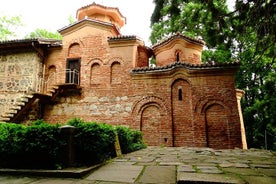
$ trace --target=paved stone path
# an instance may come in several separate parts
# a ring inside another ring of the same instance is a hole
[[[0,176],[0,184],[74,184],[114,184],[137,183],[147,184],[162,183],[166,184],[183,183],[229,183],[276,184],[276,153],[264,150],[258,150],[254,149],[246,150],[237,149],[231,150],[215,150],[208,148],[178,148],[148,147],[148,148],[116,158],[88,175],[84,179],[62,178],[40,178],[32,177]]]

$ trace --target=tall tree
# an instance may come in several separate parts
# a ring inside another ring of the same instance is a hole
[[[150,38],[153,44],[161,40],[172,33],[181,32],[187,35],[195,38],[202,39],[206,42],[207,49],[203,51],[202,59],[205,63],[211,60],[217,62],[223,62],[237,60],[241,61],[241,66],[236,78],[236,86],[241,89],[245,90],[246,94],[242,101],[248,143],[249,147],[268,147],[272,149],[276,149],[276,141],[275,137],[276,133],[276,123],[275,119],[276,115],[276,99],[275,92],[276,86],[275,69],[276,71],[275,56],[276,15],[275,11],[276,7],[275,1],[269,0],[252,0],[246,1],[240,0],[236,0],[233,12],[228,9],[226,0],[155,0],[156,6],[151,18],[152,32]],[[269,143],[265,145],[265,132],[269,132],[270,138],[274,140]]]
[[[276,5],[275,1],[266,1],[262,0],[245,2],[238,0],[236,3],[236,9],[231,20],[234,28],[235,38],[237,41],[236,51],[238,52],[237,57],[242,63],[241,67],[236,79],[237,87],[246,90],[245,98],[243,98],[242,104],[244,111],[244,115],[248,142],[250,147],[261,147],[265,148],[276,149],[276,97],[275,93],[276,85],[276,77],[275,73],[276,67],[275,59],[276,27]],[[268,139],[273,141],[268,142],[266,140]],[[269,135],[265,133],[269,131]]]

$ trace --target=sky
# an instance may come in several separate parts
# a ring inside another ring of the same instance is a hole
[[[57,31],[65,26],[69,25],[69,20],[67,19],[71,16],[75,18],[77,10],[82,7],[93,3],[94,2],[106,6],[113,7],[117,7],[120,11],[122,15],[126,17],[126,25],[120,29],[123,35],[135,35],[139,37],[144,41],[146,45],[149,45],[150,27],[150,18],[154,8],[153,0],[0,0],[0,17],[5,16],[21,16],[21,21],[24,25],[23,27],[16,31],[21,38],[38,28],[47,30],[53,32]]]

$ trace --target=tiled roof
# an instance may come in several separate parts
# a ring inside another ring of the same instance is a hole
[[[21,39],[9,40],[0,41],[0,48],[10,47],[17,46],[23,46],[30,45],[35,42],[36,43],[42,45],[57,46],[61,46],[61,40],[45,38],[29,38],[25,39]]]
[[[86,21],[91,22],[98,24],[104,25],[106,26],[110,26],[114,27],[117,32],[119,33],[119,32],[118,28],[111,23],[98,20],[87,18],[85,19],[84,19],[77,21],[73,23],[58,30],[58,32],[62,32],[62,31],[66,30],[66,29],[71,27],[82,23]]]
[[[94,2],[93,3],[82,7],[77,10],[77,12],[80,10],[84,9],[92,5],[98,6],[104,8],[109,9],[113,9],[118,11],[120,15],[120,16],[124,17],[121,13],[117,7],[110,7],[101,5]]]
[[[170,71],[177,68],[184,68],[192,70],[198,70],[211,69],[228,68],[235,67],[235,68],[241,64],[238,62],[221,63],[211,64],[208,63],[204,64],[193,64],[185,62],[176,62],[169,65],[156,67],[151,67],[135,68],[130,72],[135,74],[144,73],[148,73],[157,72]]]
[[[163,40],[152,46],[152,49],[154,49],[162,45],[166,45],[167,44],[172,40],[176,38],[181,38],[189,42],[200,45],[202,45],[202,47],[205,43],[204,41],[192,38],[182,34],[183,33],[176,32],[178,33],[174,34],[171,36]]]
[[[142,41],[140,38],[134,35],[117,35],[119,36],[109,37],[108,36],[108,41],[112,41],[123,40],[141,40]]]

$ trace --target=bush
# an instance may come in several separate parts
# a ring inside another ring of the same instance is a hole
[[[71,125],[75,125],[76,131],[74,138],[75,142],[76,156],[77,163],[83,165],[87,165],[96,164],[108,159],[116,156],[115,151],[114,142],[115,144],[115,132],[112,126],[107,124],[91,122],[84,122],[79,119],[74,119],[67,122]]]
[[[4,167],[15,166],[17,162],[17,159],[22,151],[22,146],[20,143],[22,135],[24,131],[24,127],[20,125],[14,124],[9,124],[1,123],[0,126],[0,167]]]
[[[122,126],[117,126],[116,129],[118,136],[122,153],[124,154],[135,151],[141,149],[146,148],[146,146],[143,141],[142,137],[142,133],[141,132],[136,130],[132,130],[129,128]]]
[[[44,123],[40,123],[32,126],[26,126],[15,124],[0,124],[0,167],[19,168],[29,168],[33,169],[38,168],[54,168],[57,163],[59,162],[63,144],[60,138],[60,130],[57,125],[52,125]]]
[[[61,138],[60,130],[59,125],[52,125],[44,123],[36,124],[32,126],[27,126],[25,134],[22,138],[22,146],[24,146],[24,153],[22,153],[23,161],[23,166],[28,165],[32,168],[39,168],[37,167],[47,168],[51,169],[56,167],[58,165],[62,165],[63,161],[62,157],[64,156],[63,149],[66,144],[65,140]]]
[[[0,167],[9,168],[42,169],[54,169],[66,167],[68,143],[65,135],[58,124],[54,125],[49,124],[42,120],[37,120],[30,126],[26,126],[18,124],[8,123],[0,123]],[[116,152],[114,144],[115,142],[116,130],[118,135],[122,152],[123,153],[128,153],[146,147],[142,140],[142,136],[141,132],[121,126],[114,128],[113,126],[101,123],[89,122],[85,122],[81,119],[75,118],[66,123],[75,127],[74,138],[75,157],[76,165],[79,166],[90,165],[99,163],[116,156]]]

